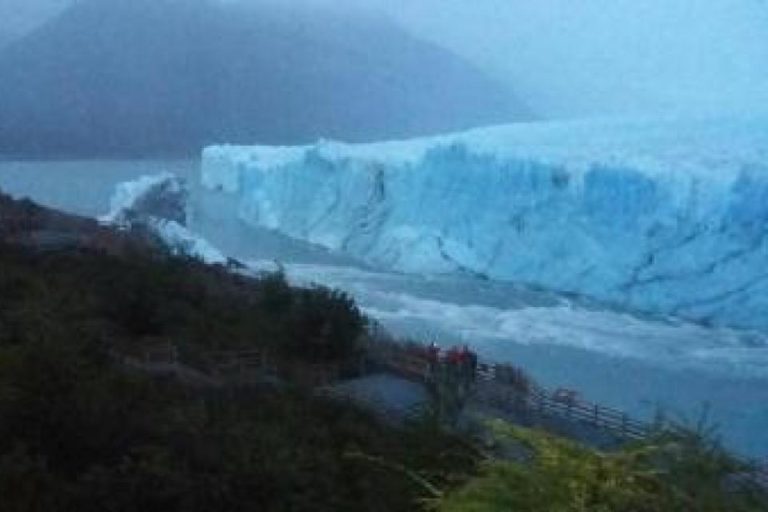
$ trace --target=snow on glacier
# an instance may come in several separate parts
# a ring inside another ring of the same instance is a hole
[[[422,139],[365,144],[346,144],[328,141],[302,147],[212,146],[203,151],[202,184],[235,195],[240,217],[247,222],[352,255],[380,268],[419,273],[462,273],[574,292],[632,308],[741,327],[768,328],[768,119],[682,120],[620,120],[517,124]]]

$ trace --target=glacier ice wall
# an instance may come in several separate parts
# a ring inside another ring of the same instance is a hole
[[[186,226],[189,215],[189,195],[185,180],[169,172],[153,175],[145,175],[131,181],[122,182],[117,185],[110,201],[110,212],[98,218],[101,223],[127,229],[137,226],[142,226],[150,230],[175,254],[194,257],[209,264],[226,265],[231,261],[206,240],[190,231]]]
[[[244,221],[353,255],[381,268],[420,273],[461,272],[582,294],[631,308],[731,326],[768,328],[768,122],[758,119],[685,121],[606,121],[520,124],[410,141],[351,145],[324,141],[304,147],[254,147],[212,146],[203,151],[202,184],[233,194]]]
[[[184,180],[169,172],[164,172],[159,174],[142,176],[134,180],[118,183],[110,200],[110,212],[100,217],[100,221],[111,224],[128,225],[133,221],[154,217],[176,222],[182,225],[186,225],[189,215],[189,194]]]

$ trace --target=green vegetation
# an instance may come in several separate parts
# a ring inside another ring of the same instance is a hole
[[[164,340],[176,343],[184,350],[197,351],[261,347],[271,349],[288,357],[328,360],[338,360],[355,355],[366,321],[348,296],[325,288],[297,289],[290,288],[281,275],[271,275],[259,280],[236,276],[221,268],[212,268],[190,259],[186,260],[137,249],[122,257],[112,256],[93,251],[34,252],[10,245],[0,249],[0,289],[4,306],[0,318],[3,323],[0,342],[13,343],[15,337],[31,338],[30,328],[40,336],[51,331],[74,330],[113,346],[129,345],[141,340]]]
[[[519,428],[496,421],[492,427],[501,439],[515,447],[516,460],[491,460],[482,467],[481,475],[456,492],[434,504],[440,512],[495,512],[499,511],[560,512],[755,512],[768,510],[768,499],[744,483],[732,482],[729,489],[728,476],[740,472],[739,465],[710,441],[690,431],[675,433],[662,433],[656,438],[630,446],[614,453],[603,453],[542,432]]]

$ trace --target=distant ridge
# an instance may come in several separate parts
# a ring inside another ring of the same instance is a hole
[[[415,38],[385,20],[358,17],[318,10],[307,11],[277,6],[244,7],[204,0],[84,0],[36,31],[0,50],[0,154],[39,156],[137,156],[171,154],[197,154],[201,147],[215,142],[289,144],[308,142],[324,137],[356,141],[397,138],[526,118],[527,110],[507,94],[505,89],[453,54]]]

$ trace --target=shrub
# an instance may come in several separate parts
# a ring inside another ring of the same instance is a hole
[[[756,512],[767,509],[768,501],[763,497],[747,492],[727,490],[724,484],[732,467],[723,463],[722,453],[702,446],[696,436],[684,436],[690,444],[685,448],[678,444],[670,444],[668,439],[656,439],[634,445],[613,453],[603,453],[545,433],[514,427],[497,421],[493,428],[501,438],[527,450],[529,457],[521,460],[491,461],[481,470],[481,476],[472,480],[462,489],[435,503],[440,512],[493,512],[501,510],[536,512],[738,512]]]

